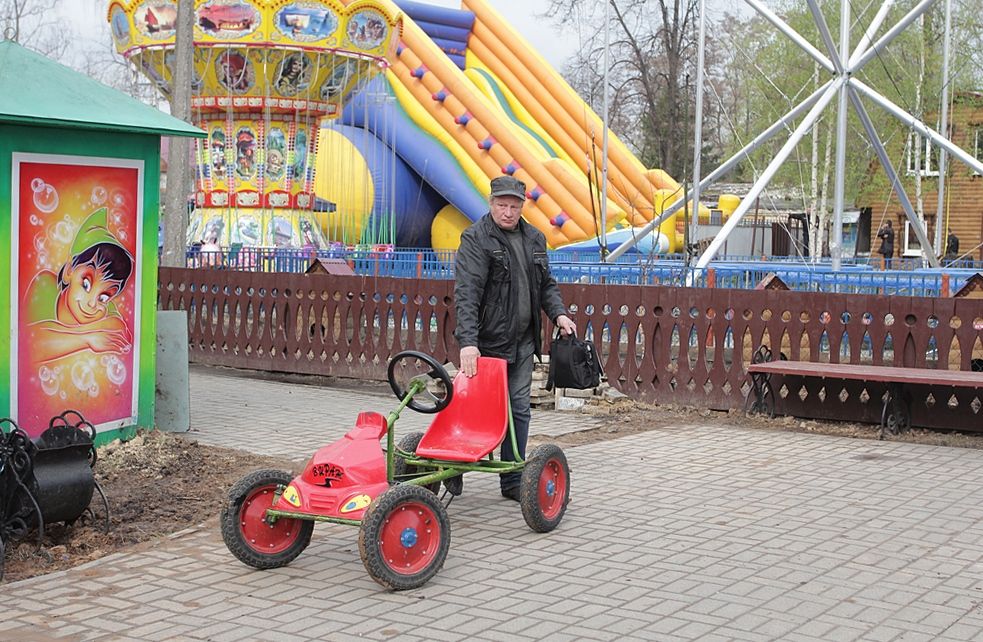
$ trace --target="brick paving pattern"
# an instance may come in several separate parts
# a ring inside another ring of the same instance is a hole
[[[356,528],[318,524],[311,546],[287,568],[255,572],[228,554],[213,521],[156,544],[113,555],[72,570],[1,586],[4,605],[0,639],[125,640],[541,640],[975,640],[983,636],[982,508],[976,496],[983,480],[983,451],[699,425],[681,425],[566,450],[572,470],[572,500],[560,529],[546,535],[528,530],[516,504],[500,497],[494,477],[468,474],[464,494],[451,505],[452,544],[444,569],[424,588],[402,593],[385,592],[368,577],[359,559]],[[194,372],[193,439],[274,454],[305,458],[313,448],[341,434],[358,409],[389,410],[391,397],[220,376]],[[592,417],[542,412],[533,425],[591,425]],[[426,425],[426,418],[407,411],[400,432]],[[275,425],[281,445],[261,431]]]

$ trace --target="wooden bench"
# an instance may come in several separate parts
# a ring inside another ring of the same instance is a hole
[[[770,360],[771,352],[765,348],[756,352],[753,363],[747,368],[753,382],[745,408],[749,414],[761,413],[773,416],[775,409],[775,395],[770,379],[773,374],[836,380],[853,380],[888,383],[888,391],[884,399],[881,417],[881,439],[887,434],[895,435],[910,427],[910,412],[909,401],[904,394],[904,386],[916,384],[950,388],[965,388],[983,390],[983,372],[940,370],[919,368],[777,360]]]

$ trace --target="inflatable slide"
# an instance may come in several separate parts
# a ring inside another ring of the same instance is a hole
[[[318,147],[317,194],[336,203],[339,192],[357,193],[353,185],[367,187],[369,192],[337,207],[358,210],[356,232],[378,225],[379,211],[395,212],[390,224],[397,245],[456,249],[461,231],[487,211],[488,180],[505,172],[525,181],[529,193],[523,216],[544,233],[550,247],[596,246],[600,223],[602,121],[550,65],[484,0],[464,0],[460,10],[401,0],[396,0],[405,17],[402,39],[391,67],[350,102],[338,125],[322,128]],[[613,248],[682,195],[678,184],[662,170],[646,168],[613,133],[609,133],[607,204],[608,246]],[[678,246],[675,218],[665,221],[640,249],[671,253]],[[393,177],[388,186],[379,185],[381,176]],[[341,157],[358,159],[338,163]]]

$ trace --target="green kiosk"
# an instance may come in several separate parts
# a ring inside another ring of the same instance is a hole
[[[0,224],[5,228],[0,237],[0,329],[6,340],[0,342],[0,363],[9,365],[0,376],[0,417],[10,417],[33,438],[41,434],[53,417],[74,409],[97,428],[97,445],[154,425],[160,136],[205,136],[204,132],[10,41],[0,41]]]

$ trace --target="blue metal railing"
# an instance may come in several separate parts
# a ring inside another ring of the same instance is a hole
[[[601,263],[594,251],[562,250],[550,251],[551,269],[558,281],[570,283],[599,283],[637,285],[685,285],[738,289],[753,289],[768,275],[774,273],[790,288],[798,291],[929,296],[939,296],[943,290],[943,274],[948,275],[950,292],[957,291],[974,272],[983,269],[983,261],[962,261],[959,268],[927,269],[912,261],[898,265],[898,269],[879,270],[879,262],[869,263],[865,260],[845,261],[841,270],[834,272],[828,260],[810,264],[788,262],[788,257],[758,258],[720,257],[710,269],[698,272],[686,267],[681,256],[646,257],[636,254],[625,254],[613,263]],[[226,248],[211,252],[193,248],[187,254],[189,268],[216,268],[269,272],[304,272],[315,258],[344,260],[357,275],[401,278],[450,279],[454,277],[454,252],[428,249],[403,249],[313,250],[250,248]]]

